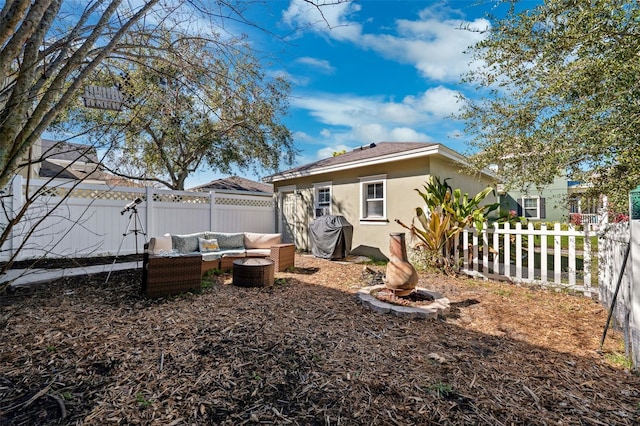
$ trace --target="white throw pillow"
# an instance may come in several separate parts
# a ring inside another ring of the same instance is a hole
[[[254,233],[246,232],[244,234],[244,244],[247,249],[267,249],[274,245],[281,243],[281,234]]]
[[[155,237],[155,243],[151,249],[151,254],[160,254],[161,252],[166,253],[172,251],[172,240],[170,234],[166,234],[163,236]]]

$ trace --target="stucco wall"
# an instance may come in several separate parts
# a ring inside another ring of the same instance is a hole
[[[429,173],[437,174],[441,179],[451,178],[448,182],[454,188],[460,188],[472,196],[492,183],[487,178],[481,179],[459,173],[460,166],[445,159],[430,157],[424,157],[390,163],[367,166],[339,172],[297,178],[273,183],[276,193],[281,187],[295,185],[298,192],[299,209],[305,210],[300,235],[296,242],[299,249],[308,250],[312,249],[308,234],[308,227],[314,218],[314,183],[331,182],[332,200],[331,214],[344,216],[354,227],[352,246],[352,253],[378,258],[388,257],[389,233],[407,231],[395,222],[397,218],[409,225],[415,214],[415,207],[421,207],[425,204],[415,189],[422,188]],[[386,174],[386,195],[387,221],[383,223],[360,221],[361,210],[360,178]],[[496,199],[491,196],[486,201],[495,203]]]
[[[507,194],[501,197],[501,208],[505,210],[513,210],[518,211],[518,204],[522,197],[531,197],[538,196],[545,199],[545,217],[531,221],[535,222],[539,221],[552,222],[566,222],[568,219],[568,193],[567,178],[563,177],[555,178],[553,183],[547,186],[540,192],[533,184],[524,190],[509,190]]]

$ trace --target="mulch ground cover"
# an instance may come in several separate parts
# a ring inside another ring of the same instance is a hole
[[[623,349],[620,333],[610,330],[602,352],[598,350],[607,313],[596,300],[578,295],[501,283],[420,273],[419,286],[440,292],[451,300],[451,313],[437,320],[406,319],[367,310],[354,297],[358,289],[369,284],[362,277],[363,265],[328,261],[297,254],[295,269],[276,275],[276,285],[268,288],[242,288],[231,285],[231,275],[213,276],[201,293],[149,300],[140,295],[141,270],[113,272],[107,284],[104,274],[66,278],[0,295],[0,425],[63,424],[135,424],[180,425],[186,424],[415,425],[627,425],[640,424],[640,378],[626,370],[618,355]]]

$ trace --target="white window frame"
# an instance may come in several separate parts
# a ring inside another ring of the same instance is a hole
[[[385,224],[388,222],[387,217],[387,201],[388,197],[387,184],[387,178],[386,173],[382,175],[379,175],[363,177],[360,178],[360,222],[363,224]],[[383,192],[382,203],[383,209],[382,207],[383,212],[381,217],[369,217],[365,215],[367,210],[367,202],[369,201],[367,198],[368,193],[367,189],[368,185],[382,183]]]
[[[313,183],[314,191],[314,218],[318,217],[318,209],[325,209],[326,213],[323,213],[323,215],[331,215],[332,205],[332,182]],[[329,200],[328,205],[320,204],[320,191],[329,189]]]
[[[522,197],[521,201],[522,211],[522,216],[528,219],[531,219],[536,220],[540,219],[540,197],[538,196],[530,196],[528,197]],[[532,207],[528,209],[525,204],[527,200],[535,200],[536,202],[536,215],[534,216],[527,216],[527,210],[533,210],[533,208]]]

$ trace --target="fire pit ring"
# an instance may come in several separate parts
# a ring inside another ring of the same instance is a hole
[[[388,313],[405,318],[428,319],[436,319],[445,315],[449,312],[451,302],[440,294],[421,287],[416,287],[414,291],[425,293],[434,298],[433,302],[427,305],[417,306],[402,306],[382,301],[371,294],[386,287],[383,285],[376,285],[361,288],[356,295],[362,305],[378,313]]]

